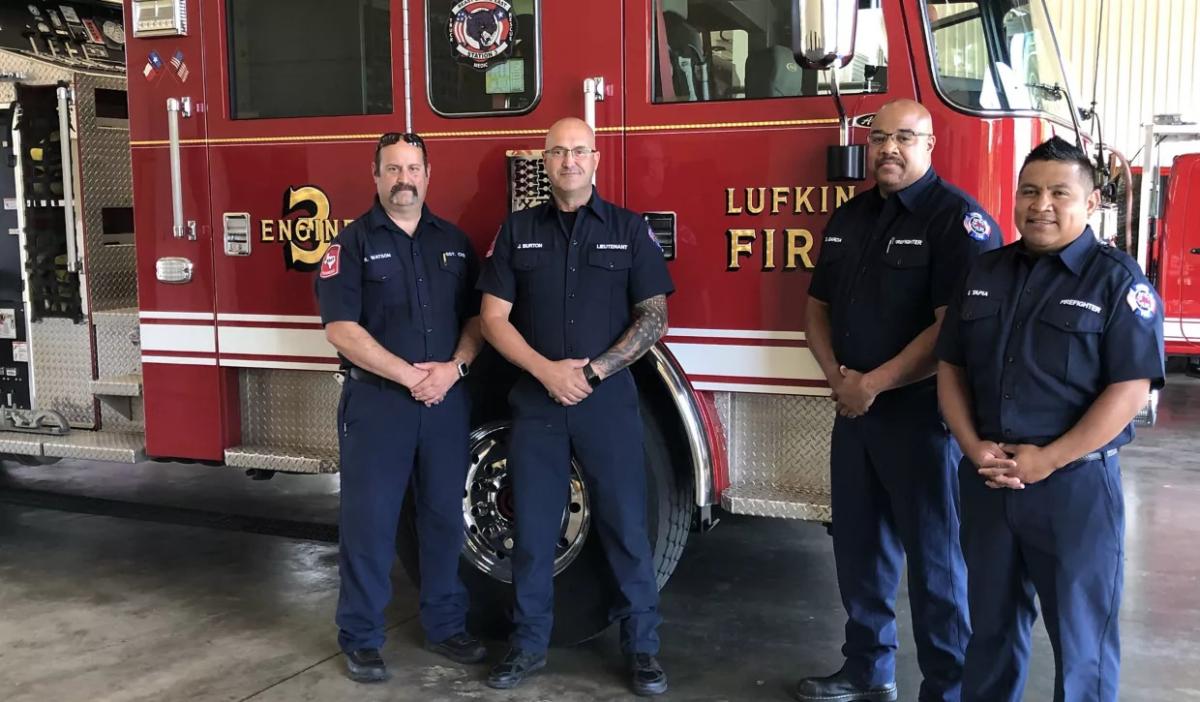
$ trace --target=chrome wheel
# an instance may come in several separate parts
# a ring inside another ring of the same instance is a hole
[[[470,435],[470,464],[463,500],[465,539],[463,554],[475,568],[495,579],[508,583],[512,582],[511,556],[515,543],[515,517],[510,477],[507,466],[508,444],[511,427],[510,422],[493,422],[477,428]],[[568,503],[563,513],[555,553],[554,574],[558,575],[574,561],[585,544],[590,524],[588,497],[578,462],[572,456]]]

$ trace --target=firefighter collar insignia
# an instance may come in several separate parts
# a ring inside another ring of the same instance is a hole
[[[1149,286],[1145,283],[1137,283],[1131,287],[1127,295],[1126,300],[1133,312],[1143,319],[1149,320],[1153,318],[1157,310],[1157,301]]]
[[[459,61],[480,70],[485,70],[498,60],[506,58],[512,51],[516,25],[511,3],[505,0],[460,0],[451,7],[448,31],[452,52]]]
[[[989,238],[991,230],[990,225],[982,214],[978,212],[969,212],[965,216],[963,222],[964,228],[970,237],[977,241],[984,241]]]
[[[332,244],[328,249],[322,259],[319,276],[323,279],[338,276],[340,259],[340,244]]]

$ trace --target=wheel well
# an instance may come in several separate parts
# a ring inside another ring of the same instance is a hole
[[[639,392],[645,402],[654,413],[666,437],[677,476],[692,480],[694,500],[697,507],[712,504],[713,472],[708,440],[685,378],[671,354],[659,343],[632,367]]]

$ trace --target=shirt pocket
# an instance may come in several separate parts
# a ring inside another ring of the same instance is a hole
[[[588,252],[588,264],[594,267],[614,271],[626,271],[632,267],[632,252],[628,250],[602,249],[594,249]]]
[[[1033,346],[1035,358],[1040,368],[1058,380],[1076,388],[1092,390],[1096,388],[1100,372],[1099,343],[1105,320],[1101,314],[1076,306],[1055,304],[1049,306],[1040,313]]]
[[[379,261],[369,261],[364,264],[363,279],[364,283],[363,290],[364,302],[372,307],[391,307],[403,303],[407,298],[403,281],[403,272],[400,264],[393,259],[384,259]]]
[[[882,256],[882,260],[886,267],[891,269],[904,270],[924,268],[928,266],[930,261],[930,253],[928,241],[922,239],[919,243],[914,243],[914,239],[902,237],[897,237],[892,239],[886,247]]]
[[[545,264],[547,259],[544,250],[540,248],[530,248],[526,249],[518,249],[514,251],[511,260],[513,269],[519,271],[531,271],[539,269]]]
[[[439,266],[440,270],[456,277],[461,277],[465,275],[466,269],[466,261],[464,256],[459,252],[443,252],[439,258]]]
[[[1001,314],[1001,301],[997,299],[978,297],[969,297],[963,304],[960,315],[961,325],[960,339],[965,352],[964,357],[968,367],[979,369],[988,368],[996,357],[1003,354],[1003,349],[999,347]]]

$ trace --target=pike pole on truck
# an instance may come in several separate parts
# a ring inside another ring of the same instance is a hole
[[[645,214],[678,289],[670,299],[670,334],[635,366],[646,438],[649,529],[660,588],[672,573],[693,527],[711,527],[716,506],[732,513],[829,521],[828,446],[834,415],[827,385],[805,342],[804,300],[829,213],[863,188],[865,136],[875,110],[894,98],[915,98],[928,108],[939,131],[933,166],[972,195],[1011,233],[1013,191],[1021,158],[1054,133],[1077,139],[1076,114],[1044,0],[605,0],[126,0],[122,9],[102,0],[35,1],[1,10],[0,96],[12,159],[5,191],[0,396],[5,408],[0,450],[5,458],[39,464],[65,458],[134,462],[151,459],[234,467],[254,476],[336,472],[337,356],[325,339],[313,296],[314,272],[341,229],[371,206],[370,172],[374,142],[382,132],[417,131],[427,142],[432,171],[431,208],[469,233],[479,253],[486,251],[504,215],[550,196],[539,153],[548,127],[561,116],[580,115],[593,124],[604,160],[595,184],[606,199]],[[506,463],[510,370],[496,358],[473,369],[472,461],[464,491],[462,568],[477,623],[504,625],[511,578],[512,512]],[[607,580],[597,538],[589,538],[589,498],[576,461],[557,554],[557,586],[573,593],[557,602],[555,640],[579,641],[607,625]],[[411,573],[417,566],[410,507],[398,528],[398,552]]]

